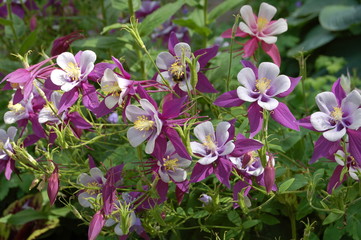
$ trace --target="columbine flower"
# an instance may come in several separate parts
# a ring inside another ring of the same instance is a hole
[[[229,136],[229,132],[228,131],[231,126],[231,124],[227,122],[223,122],[219,123],[217,127],[215,133],[213,126],[211,122],[207,121],[207,122],[202,123],[195,127],[194,132],[195,136],[203,143],[194,142],[190,142],[193,153],[200,155],[202,158],[198,160],[198,163],[205,165],[211,164],[219,158],[219,156],[224,156],[231,153],[234,150],[235,146],[233,143],[233,140],[228,140]]]
[[[111,69],[107,68],[104,72],[104,76],[101,80],[101,87],[104,93],[108,95],[105,99],[105,104],[107,108],[112,109],[117,103],[120,107],[122,104],[123,100],[125,96],[129,91],[128,86],[132,85],[133,81],[128,80],[119,76],[114,73]]]
[[[14,127],[9,127],[7,131],[0,129],[0,172],[6,171],[5,172],[5,176],[7,180],[10,180],[12,172],[13,172],[15,163],[13,159],[7,153],[14,152],[13,148],[10,142],[14,141],[15,136],[18,130]]]
[[[256,151],[252,151],[247,153],[240,157],[229,157],[230,160],[238,170],[252,176],[260,176],[264,171],[264,169]]]
[[[85,38],[84,37],[84,35],[78,32],[73,32],[69,34],[58,38],[54,40],[51,51],[51,56],[55,56],[60,54],[68,50],[71,43],[79,39]]]
[[[141,99],[140,104],[142,108],[133,105],[129,105],[126,110],[126,116],[130,121],[134,123],[134,126],[129,129],[127,133],[127,138],[129,139],[130,143],[133,147],[139,146],[143,141],[148,140],[145,151],[146,153],[150,154],[153,152],[156,138],[158,137],[161,132],[162,127],[163,123],[158,116],[158,112],[154,106],[146,99]]]
[[[51,96],[51,101],[46,104],[40,111],[38,117],[39,123],[43,123],[50,122],[56,124],[58,124],[62,121],[59,119],[64,119],[65,117],[65,113],[64,111],[61,115],[57,116],[57,112],[59,107],[60,100],[62,96],[63,95],[58,92],[56,92],[54,91]]]
[[[170,52],[163,52],[158,55],[156,61],[157,66],[161,71],[162,76],[158,75],[156,81],[163,84],[163,78],[167,81],[172,88],[178,86],[182,91],[187,92],[193,89],[190,81],[191,79],[191,75],[189,67],[185,59],[191,59],[192,55],[190,46],[184,42],[179,42],[174,33],[170,37],[168,47]],[[198,82],[196,86],[196,89],[202,92],[217,92],[206,77],[205,75],[200,72],[200,69],[205,67],[209,60],[215,56],[218,50],[218,46],[211,47],[213,48],[202,49],[195,52],[194,56],[202,55],[199,59],[196,64],[196,70],[198,77]]]
[[[213,201],[211,196],[210,196],[206,194],[201,194],[200,198],[199,199],[203,204],[203,206],[205,206],[209,204]]]
[[[94,200],[100,193],[102,189],[102,186],[105,184],[106,180],[103,174],[100,169],[96,168],[92,168],[91,170],[90,168],[90,175],[89,175],[85,173],[80,174],[77,180],[77,183],[80,184],[84,185],[86,189],[83,192],[79,194],[78,199],[79,202],[81,206],[86,207],[93,207],[92,203],[92,199]]]
[[[158,160],[157,165],[159,166],[158,173],[163,182],[169,183],[172,179],[175,182],[182,182],[186,180],[187,174],[187,172],[183,169],[188,167],[191,163],[191,161],[187,159],[181,157],[177,154],[173,145],[170,141],[169,143],[168,141],[166,151],[163,156],[163,158]]]
[[[333,92],[325,92],[321,93],[316,96],[316,102],[321,112],[317,112],[312,114],[310,120],[313,127],[318,131],[324,131],[323,136],[329,141],[335,142],[341,139],[346,133],[346,129],[358,129],[361,125],[361,95],[356,91],[358,90],[353,90],[344,98],[340,101]]]
[[[75,87],[79,85],[81,81],[85,80],[94,67],[94,63],[96,59],[96,54],[90,50],[83,51],[80,56],[80,59],[76,59],[73,54],[69,52],[65,52],[61,54],[57,57],[57,64],[63,69],[57,69],[53,70],[50,77],[52,82],[56,85],[61,87],[63,91],[67,92],[71,90]]]
[[[335,160],[340,166],[344,167],[346,166],[348,170],[348,172],[351,178],[358,181],[359,179],[358,175],[361,173],[361,168],[355,160],[354,157],[350,156],[349,153],[346,157],[346,155],[342,150],[338,150],[335,154]]]
[[[118,123],[119,119],[119,115],[115,112],[114,112],[110,114],[107,119],[108,122],[111,123],[115,124]]]
[[[27,100],[23,100],[19,103],[15,104],[13,104],[13,99],[9,102],[8,107],[11,110],[4,114],[4,122],[7,124],[11,124],[23,119],[28,119],[29,117],[29,112],[32,112],[32,106],[31,102],[33,98],[33,95],[30,95],[30,98]]]

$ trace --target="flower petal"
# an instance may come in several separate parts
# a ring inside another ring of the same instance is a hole
[[[228,122],[221,122],[217,125],[216,130],[216,141],[218,146],[220,147],[224,145],[228,139],[229,138],[229,134],[228,130],[231,126],[232,125]]]
[[[127,133],[127,137],[130,143],[133,147],[137,147],[138,146],[146,140],[152,133],[152,131],[140,131],[136,129],[133,127],[129,128],[129,129]]]
[[[129,105],[126,109],[126,117],[127,117],[129,121],[134,122],[138,119],[139,116],[148,116],[148,113],[144,110],[138,107],[133,105]]]
[[[190,145],[191,148],[193,153],[198,154],[202,156],[204,156],[208,153],[206,153],[206,148],[203,144],[196,142],[191,142]]]
[[[258,18],[264,18],[268,20],[268,23],[273,18],[277,11],[277,9],[273,6],[267,3],[263,2],[262,3],[260,6],[259,12],[258,14]]]
[[[280,75],[274,79],[271,83],[270,89],[267,90],[267,95],[271,97],[275,96],[288,90],[291,86],[291,83],[290,78],[284,75]]]
[[[87,51],[82,52],[80,59],[80,64],[79,64],[81,69],[81,73],[85,75],[87,75],[92,71],[94,67],[94,63],[96,60],[96,56],[95,52],[94,52],[90,50],[85,50]]]
[[[323,92],[316,95],[316,103],[321,111],[329,115],[334,109],[334,107],[338,107],[338,105],[336,97],[333,92]]]
[[[184,169],[176,168],[175,171],[171,172],[169,172],[170,177],[176,182],[181,182],[185,180],[186,180],[187,176],[187,172]]]
[[[336,128],[329,130],[323,133],[324,138],[332,142],[334,142],[340,140],[346,133],[346,128],[343,127],[341,130],[338,130],[337,127]]]
[[[57,57],[56,61],[58,66],[59,66],[64,70],[65,70],[69,67],[69,63],[75,64],[73,65],[76,66],[78,65],[73,54],[69,52],[64,52]]]
[[[244,87],[241,86],[237,88],[237,94],[239,98],[243,101],[248,102],[253,102],[257,101],[258,97],[258,95],[256,98],[252,96],[253,94],[251,93],[254,93],[250,90]]]
[[[227,142],[223,147],[223,151],[219,153],[220,156],[224,156],[229,154],[232,153],[235,147],[234,143],[231,141]]]
[[[269,62],[263,62],[259,65],[258,72],[258,79],[262,79],[265,78],[269,80],[274,81],[279,74],[280,70],[278,66],[276,64]]]
[[[352,117],[352,124],[348,126],[348,128],[353,129],[358,129],[361,125],[361,108],[357,109],[357,110],[353,112]]]
[[[350,114],[360,107],[361,103],[361,97],[360,93],[356,90],[354,90],[348,94],[347,95],[342,101],[341,105],[343,111]]]
[[[311,115],[310,120],[313,127],[318,131],[324,131],[330,129],[335,127],[331,125],[329,121],[331,119],[329,115],[323,112],[316,112]]]
[[[198,163],[202,165],[207,165],[212,163],[217,160],[218,156],[219,155],[212,156],[211,154],[209,155],[208,155],[198,160]]]
[[[267,26],[266,27],[263,31],[264,34],[267,35],[277,35],[286,32],[288,30],[288,26],[286,20],[281,18],[274,22],[272,22]]]
[[[240,10],[241,15],[243,19],[247,25],[246,25],[249,30],[251,29],[249,28],[255,29],[257,27],[256,18],[254,14],[251,6],[249,5],[244,5]],[[241,26],[242,21],[240,24],[240,29],[244,32],[248,32],[243,30]],[[244,22],[243,25],[245,25]]]
[[[264,109],[271,111],[277,108],[279,103],[278,100],[277,100],[273,98],[267,98],[261,97],[263,98],[258,99],[258,105]]]
[[[64,84],[69,82],[68,79],[67,73],[62,70],[58,69],[56,69],[52,71],[50,77],[51,80],[55,85],[60,86],[64,85]]]
[[[210,136],[212,140],[215,140],[214,128],[211,122],[209,120],[198,125],[194,128],[194,133],[197,138],[202,142],[206,142],[206,137],[209,136]]]
[[[156,60],[156,64],[158,68],[164,70],[168,70],[175,61],[175,59],[173,55],[172,55],[168,52],[162,52],[157,56]]]
[[[243,85],[243,86],[249,90],[251,90],[255,89],[256,79],[255,75],[252,69],[251,68],[245,67],[238,73],[237,78],[239,83]]]
[[[186,57],[190,58],[191,56],[191,48],[188,43],[183,42],[179,42],[181,43],[177,43],[174,47],[174,51],[176,56],[181,57],[183,53],[185,58]]]
[[[107,96],[104,101],[107,108],[111,109],[118,103],[119,97],[117,97],[110,95],[111,96]]]

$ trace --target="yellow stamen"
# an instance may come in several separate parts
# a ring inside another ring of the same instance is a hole
[[[177,82],[178,81],[182,81],[184,78],[184,67],[182,63],[181,64],[181,59],[177,59],[171,66],[169,69],[169,71],[172,76],[173,80]]]
[[[14,105],[11,103],[13,102],[9,102],[8,107],[11,111],[13,111],[17,113],[24,111],[26,109],[19,103],[18,103]]]
[[[258,31],[262,31],[268,24],[269,23],[267,19],[262,17],[258,17],[257,21],[257,25]]]
[[[97,182],[90,182],[85,186],[89,188],[86,191],[88,194],[93,195],[97,194],[99,192],[100,188],[100,184]]]
[[[261,93],[263,93],[270,88],[270,86],[271,80],[270,80],[266,78],[260,78],[262,79],[257,79],[256,82],[256,86],[257,90]]]
[[[68,65],[64,70],[68,73],[69,77],[74,81],[78,80],[80,77],[81,73],[80,69],[75,63],[71,62],[70,62],[66,65]]]
[[[167,159],[163,158],[164,164],[165,169],[168,171],[174,171],[177,166],[178,168],[178,163],[177,163],[179,160],[177,158],[171,159],[170,160],[168,155]]]
[[[151,120],[149,120],[146,116],[142,115],[143,116],[138,116],[136,121],[134,123],[134,127],[138,130],[143,131],[147,131],[153,128],[155,124],[155,122]]]
[[[330,115],[337,121],[343,120],[342,119],[342,117],[343,113],[341,108],[339,107],[334,107],[334,109],[331,113]]]
[[[203,141],[203,145],[207,147],[208,150],[215,151],[217,148],[217,146],[215,142],[210,135],[207,135],[205,141],[204,143]]]
[[[4,142],[0,140],[0,150],[3,150],[4,148]]]
[[[15,89],[19,88],[20,84],[19,86],[19,83],[10,83],[10,86],[13,88],[17,88]]]
[[[103,91],[106,95],[111,93],[113,95],[119,96],[121,91],[121,89],[117,83],[112,84],[114,85],[105,84],[107,85],[102,86],[102,89]]]

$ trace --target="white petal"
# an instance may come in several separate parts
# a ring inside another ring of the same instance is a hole
[[[136,129],[133,127],[129,128],[129,129],[127,133],[127,137],[130,143],[133,147],[137,147],[138,146],[146,140],[152,133],[152,131],[140,131]]]
[[[90,71],[92,71],[94,67],[94,63],[96,60],[96,55],[93,51],[89,50],[85,50],[87,51],[82,52],[80,59],[80,63],[81,73],[86,75],[90,73]]]
[[[228,139],[229,138],[229,134],[228,130],[231,126],[232,125],[228,122],[221,122],[217,125],[216,132],[216,140],[217,144],[219,147],[223,146]]]
[[[72,82],[68,82],[64,83],[61,87],[61,90],[64,90],[62,91],[67,92],[71,90],[75,87],[81,82],[78,81],[74,81]]]
[[[51,101],[54,105],[54,107],[57,108],[53,110],[57,110],[62,96],[62,94],[56,91],[54,91],[51,96]]]
[[[153,132],[150,137],[146,145],[145,152],[148,154],[152,154],[154,150],[155,145],[155,141],[158,136],[159,135]]]
[[[181,168],[186,168],[191,165],[192,161],[187,159],[182,158],[177,154],[173,156],[178,159],[177,164],[178,167]]]
[[[255,34],[250,28],[249,26],[242,22],[239,23],[239,28],[241,31],[246,33],[252,36],[256,35]]]
[[[344,112],[351,113],[355,111],[360,107],[361,103],[361,97],[360,93],[356,90],[354,90],[348,94],[347,95],[342,101],[341,105]]]
[[[328,140],[332,142],[334,142],[340,140],[346,133],[346,128],[341,129],[340,131],[337,131],[337,128],[336,128],[329,130],[323,133],[323,136]]]
[[[51,109],[47,108],[43,108],[39,113],[38,118],[39,123],[53,122],[57,124],[57,123],[61,122],[60,121],[56,115],[55,115]]]
[[[78,176],[77,181],[78,184],[87,185],[87,183],[94,181],[94,179],[92,177],[85,173],[82,173]]]
[[[268,44],[273,44],[277,42],[277,37],[273,36],[257,36],[259,39],[267,43]]]
[[[164,77],[162,78],[158,73],[156,81],[162,84],[166,84],[163,82],[163,78],[168,82],[171,88],[173,88],[176,84],[176,82],[174,82],[172,77],[170,75],[168,71],[163,71],[165,72],[161,72],[161,75]]]
[[[193,153],[198,154],[202,156],[204,156],[208,153],[206,153],[206,148],[203,144],[196,142],[191,142],[190,145],[191,148]]]
[[[169,172],[170,177],[176,182],[180,182],[184,181],[187,177],[187,172],[185,170],[178,168],[176,168],[174,172]]]
[[[164,155],[167,156],[168,156],[172,155],[175,151],[175,149],[171,141],[168,141],[167,144],[166,151]]]
[[[108,95],[105,99],[105,101],[104,101],[107,108],[111,109],[118,103],[119,99],[119,97],[117,97],[110,95],[109,97]]]
[[[4,122],[7,124],[11,124],[16,122],[22,119],[24,119],[28,117],[28,116],[29,115],[24,112],[20,113],[16,113],[12,111],[9,111],[4,114]]]
[[[96,179],[99,177],[103,178],[104,174],[103,176],[103,173],[99,168],[95,167],[93,168],[91,168],[89,172],[92,177]]]
[[[17,132],[17,128],[13,126],[10,126],[7,131],[7,133],[8,137],[12,140],[14,140],[15,136]]]
[[[281,75],[277,77],[272,81],[271,80],[270,88],[267,92],[267,95],[271,97],[277,95],[286,91],[290,88],[291,84],[290,78],[284,75]]]
[[[338,150],[335,155],[335,160],[339,165],[344,166],[344,162],[345,154],[342,150]]]
[[[327,114],[323,112],[316,112],[311,115],[310,120],[313,127],[318,131],[324,131],[335,127],[336,126],[332,126],[329,121],[330,121],[331,117]]]
[[[187,79],[180,82],[178,86],[179,86],[179,87],[182,91],[187,92],[193,90],[193,86],[192,88],[190,81],[192,79],[188,78]]]
[[[261,79],[265,78],[271,80],[271,81],[275,80],[277,76],[278,76],[280,71],[278,66],[276,64],[269,62],[263,62],[259,65],[258,74],[258,78]]]
[[[0,141],[5,142],[6,142],[6,141],[9,137],[7,133],[4,129],[0,129]]]
[[[207,136],[210,136],[212,140],[216,140],[215,139],[214,129],[212,124],[209,120],[198,125],[194,128],[194,133],[197,138],[202,142],[205,142]]]
[[[69,63],[75,64],[73,65],[76,66],[78,65],[73,54],[69,52],[64,52],[58,56],[56,62],[57,60],[57,65],[61,67],[64,71],[65,70],[69,67]]]
[[[255,89],[256,79],[255,75],[252,69],[247,67],[245,68],[244,68],[238,73],[237,78],[240,84],[241,84],[246,88],[252,91],[253,90]]]
[[[154,115],[154,119],[156,126],[155,124],[156,130],[156,134],[159,135],[162,130],[163,124],[162,120],[159,119],[158,114],[156,114]]]
[[[145,111],[150,115],[157,114],[157,110],[155,109],[154,105],[150,103],[147,99],[141,99],[140,102],[140,104]]]
[[[161,169],[160,167],[158,173],[163,182],[168,183],[170,182],[170,178],[167,172],[163,172]]]
[[[104,74],[101,80],[101,85],[103,89],[103,86],[108,85],[112,85],[117,82],[117,78],[115,74],[111,69],[107,68],[104,72]]]
[[[139,119],[137,118],[140,116],[148,116],[148,113],[144,110],[138,107],[133,105],[129,105],[126,109],[126,116],[129,121],[134,122]]]
[[[338,105],[336,97],[333,92],[321,92],[323,93],[319,93],[316,97],[316,103],[321,111],[325,113],[330,114],[334,109],[334,107],[338,107]]]
[[[278,107],[278,103],[279,104],[278,100],[277,100],[273,98],[268,98],[267,101],[262,101],[262,98],[261,98],[259,99],[258,100],[258,105],[264,109],[271,111]]]
[[[124,234],[121,228],[121,224],[119,223],[115,226],[114,231],[118,236],[123,236]]]
[[[79,194],[78,197],[79,204],[84,207],[92,207],[92,205],[87,199],[91,198],[92,196],[85,192],[83,192]]]
[[[162,52],[157,56],[156,60],[156,64],[158,68],[164,70],[168,70],[175,61],[175,59],[173,55],[172,55],[168,52]]]
[[[361,108],[358,109],[352,113],[352,124],[347,128],[354,129],[359,129],[357,128],[361,127]]]
[[[270,23],[263,31],[263,35],[264,34],[268,36],[277,35],[287,31],[288,30],[288,26],[286,20],[284,19],[279,19],[275,22]]]
[[[273,18],[277,11],[277,9],[273,6],[267,3],[263,2],[261,5],[259,10],[258,17],[260,17],[264,18],[268,20],[268,23]]]
[[[208,155],[198,160],[198,164],[199,163],[202,165],[207,165],[213,163],[216,159],[217,161],[218,155],[212,156],[213,155]]]
[[[185,58],[186,57],[190,58],[191,56],[191,50],[190,46],[186,43],[182,42],[178,43],[174,46],[174,52],[176,55],[177,56],[181,57],[182,55],[183,53]]]
[[[227,155],[231,153],[232,153],[235,147],[234,143],[231,141],[230,141],[226,143],[223,148],[225,148],[222,150],[224,151],[218,154],[221,156]]]
[[[108,227],[113,226],[116,222],[114,219],[110,218],[108,218],[105,223],[104,226]]]
[[[252,9],[250,5],[244,5],[240,10],[241,15],[246,24],[252,29],[255,29],[257,26],[256,19]],[[243,31],[241,27],[241,24],[240,27],[242,31]]]
[[[56,69],[52,71],[50,77],[51,80],[55,85],[60,86],[64,85],[64,84],[69,82],[69,79],[67,73],[65,71],[58,69]]]
[[[237,88],[237,94],[240,99],[247,102],[253,102],[257,101],[258,97],[256,98],[255,98],[251,96],[254,93],[249,90],[245,88],[240,86],[240,87]]]

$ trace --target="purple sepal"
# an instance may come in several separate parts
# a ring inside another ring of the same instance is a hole
[[[253,56],[254,53],[258,47],[258,42],[257,38],[252,38],[248,40],[244,45],[243,49],[244,53],[243,57],[246,58]]]
[[[77,112],[73,112],[68,114],[69,121],[77,128],[80,129],[88,129],[92,128],[92,125],[83,119],[79,113]]]
[[[270,56],[274,63],[280,67],[281,63],[281,59],[280,54],[278,48],[276,44],[267,44],[266,42],[262,41],[261,42],[261,46],[263,50],[264,50],[266,54]]]
[[[199,72],[198,73],[198,81],[196,87],[196,89],[200,91],[200,92],[207,93],[218,93],[218,92],[213,86],[208,79],[203,73]]]
[[[229,179],[232,169],[232,163],[230,160],[223,158],[219,158],[217,163],[217,167],[215,168],[214,172],[219,181],[227,187],[230,188],[230,184]]]
[[[182,141],[177,131],[172,128],[168,127],[167,129],[166,127],[166,134],[168,138],[172,143],[175,149],[179,156],[190,160],[192,159]]]
[[[96,166],[94,159],[90,154],[88,154],[89,166],[90,170],[91,168],[95,168]]]
[[[339,146],[341,140],[333,142],[329,141],[322,136],[321,135],[317,141],[316,141],[313,154],[311,159],[309,162],[309,164],[311,164],[318,160],[318,159],[323,157],[328,158],[330,158],[337,150]]]
[[[105,220],[103,214],[99,211],[97,211],[93,217],[90,223],[88,231],[88,240],[95,240],[96,238],[99,234],[105,223]]]
[[[271,112],[271,117],[276,121],[282,125],[286,127],[294,130],[299,131],[299,127],[297,123],[296,119],[290,111],[286,104],[279,102],[279,104],[277,108],[272,111]]]
[[[13,98],[13,105],[14,105],[21,102],[24,98],[24,95],[22,93],[20,88],[16,90]]]
[[[145,91],[145,89],[140,85],[139,85],[136,87],[136,91],[139,95],[141,99],[147,99],[157,110],[158,108],[156,101]]]
[[[204,68],[212,58],[213,58],[217,55],[218,49],[219,47],[215,45],[215,46],[208,48],[198,50],[194,52],[194,56],[196,57],[199,55],[201,55],[198,60],[199,64],[200,64],[200,68]]]
[[[256,78],[258,78],[258,68],[251,62],[246,60],[242,60],[240,61],[243,66],[246,67],[251,68],[254,73]]]
[[[47,192],[50,202],[51,205],[53,205],[56,199],[57,193],[58,195],[59,185],[59,179],[58,172],[58,168],[55,164],[55,168],[53,172],[48,179],[48,183]]]
[[[70,107],[77,101],[79,94],[78,90],[77,88],[73,88],[73,89],[69,91],[64,93],[59,103],[58,114],[62,113],[64,111]]]
[[[249,192],[252,187],[251,188],[252,182],[252,180],[247,178],[244,179],[249,181],[248,182],[240,180],[236,182],[234,186],[233,187],[233,200],[235,201],[233,205],[234,208],[238,208],[239,206],[239,204],[237,202],[239,201],[238,194],[241,190],[245,188],[244,195],[244,196],[248,195]]]
[[[24,140],[24,147],[26,147],[31,146],[39,140],[42,138],[40,137],[35,134],[31,134],[27,136]]]
[[[44,83],[44,88],[48,89],[49,90],[54,90],[52,91],[60,90],[61,88],[61,87],[56,85],[52,82],[50,78],[47,78]]]
[[[360,130],[356,131],[356,130],[347,129],[347,131],[349,138],[349,151],[352,157],[355,159],[359,166],[361,166],[361,134]]]
[[[113,179],[113,184],[116,186],[118,186],[120,181],[122,180],[122,172],[124,165],[125,164],[122,164],[115,166],[109,169],[107,173],[106,174],[105,178],[108,179],[111,175]]]
[[[101,63],[95,64],[94,68],[90,74],[86,77],[90,80],[96,82],[103,77],[104,73],[104,71],[108,68],[112,70],[114,70],[117,66],[115,64],[109,63],[103,63],[105,62]]]
[[[332,91],[335,95],[338,102],[338,105],[341,106],[341,104],[342,100],[346,97],[346,93],[342,87],[341,84],[341,80],[340,78],[333,84],[332,89]]]
[[[231,90],[231,91],[224,93],[217,98],[214,102],[215,105],[222,107],[234,107],[242,105],[245,102],[240,99],[239,98],[237,94],[237,90]]]
[[[291,81],[291,85],[289,89],[286,91],[277,95],[277,97],[283,97],[287,96],[292,92],[299,82],[301,80],[302,76],[294,78],[293,77],[289,77],[290,81]]]
[[[221,34],[221,37],[224,38],[232,38],[232,28],[231,28],[229,29],[228,29]],[[237,27],[235,34],[235,37],[243,37],[241,38],[248,36],[248,34],[242,31]]]
[[[176,197],[179,205],[180,205],[184,197],[185,193],[187,193],[189,189],[189,181],[187,180],[184,181],[179,183],[177,181],[176,186]]]
[[[167,144],[167,140],[163,133],[155,140],[155,146],[152,155],[157,159],[162,159],[166,151]]]
[[[335,188],[339,187],[342,183],[343,182],[347,179],[347,175],[345,173],[342,180],[340,181],[341,174],[343,167],[344,166],[338,165],[335,169],[332,175],[329,180],[327,187],[327,192],[330,194],[332,194],[332,192]]]
[[[174,47],[178,42],[179,44],[179,41],[174,32],[171,32],[168,40],[168,48],[169,52],[173,55],[176,55],[174,51]]]
[[[230,128],[228,130],[229,136],[226,142],[233,140],[235,136],[235,123],[237,120],[235,119],[233,119],[227,122],[231,123],[230,124]]]
[[[212,174],[214,170],[212,164],[206,165],[202,165],[198,163],[197,162],[193,169],[190,179],[190,182],[193,183],[201,181],[207,177],[211,174]]]
[[[318,132],[317,131],[316,129],[315,129],[310,121],[310,116],[308,116],[304,118],[297,121],[299,126],[300,126],[307,129],[314,131]]]
[[[131,76],[128,72],[127,73],[124,69],[122,65],[119,60],[113,57],[112,58],[113,61],[121,72],[121,74],[120,75],[125,78],[129,80],[131,77]]]
[[[187,98],[187,96],[180,98],[175,98],[164,102],[163,106],[162,113],[160,116],[161,119],[167,119],[174,118],[178,117],[180,113],[184,103]]]
[[[96,109],[99,105],[100,104],[98,99],[96,90],[94,86],[87,82],[83,82],[82,85],[82,95],[83,93],[82,101],[85,107],[92,111]]]
[[[92,110],[92,111],[95,115],[98,118],[102,117],[114,111],[118,106],[117,104],[111,109],[107,108],[107,106],[105,104],[105,100],[103,100],[103,101],[99,103],[98,107]],[[123,112],[125,112],[124,110]]]
[[[257,104],[259,103],[255,102],[251,104],[250,105],[248,109],[248,116],[250,127],[250,137],[252,138],[261,130],[263,123],[263,119],[262,108]]]
[[[157,181],[156,189],[160,198],[159,199],[157,203],[159,204],[162,203],[167,200],[168,184],[168,183],[163,182],[160,178],[158,182]]]
[[[269,160],[266,167],[265,166],[264,173],[264,182],[266,189],[267,193],[271,192],[275,183],[275,169],[271,162],[273,161]]]
[[[13,159],[9,159],[6,163],[5,172],[4,174],[6,179],[9,180],[10,180],[12,174],[15,169],[15,161]]]
[[[40,138],[46,138],[46,135],[44,130],[41,124],[40,124],[38,120],[35,116],[31,116],[29,120],[31,121],[32,125],[32,127],[34,134]]]
[[[110,171],[110,172],[109,176],[108,176],[105,184],[102,189],[103,206],[103,210],[105,215],[109,215],[112,213],[114,206],[114,202],[116,199],[116,192],[115,181],[113,171]]]
[[[246,153],[260,149],[263,145],[262,143],[256,140],[250,139],[244,138],[246,139],[238,139],[234,142],[235,146],[235,150],[233,151],[231,155],[234,156],[238,157],[241,156]]]

